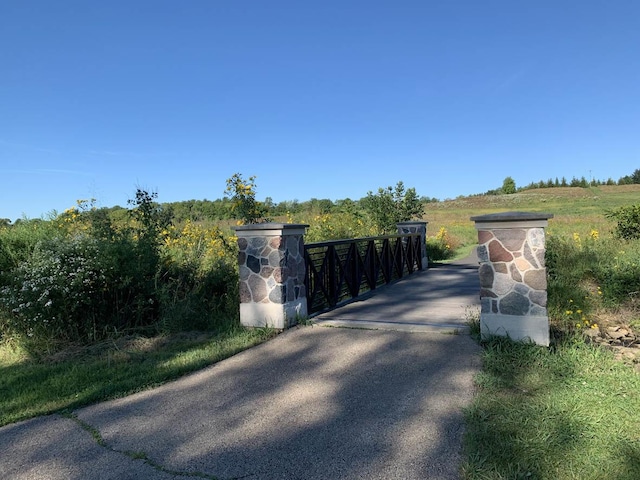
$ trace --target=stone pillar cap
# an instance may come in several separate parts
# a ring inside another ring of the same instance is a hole
[[[476,229],[489,228],[512,228],[535,227],[546,227],[549,219],[555,216],[549,213],[530,212],[514,211],[488,214],[470,217],[470,220],[476,222]]]
[[[233,226],[232,229],[237,231],[256,230],[269,230],[280,229],[284,230],[306,228],[310,226],[307,224],[279,223],[275,222],[262,222],[264,223],[249,224],[245,225]]]
[[[554,217],[554,215],[549,213],[526,212],[522,211],[511,211],[507,212],[503,212],[476,216],[469,218],[473,221],[478,222],[506,222],[536,220],[547,220]]]
[[[266,222],[262,223],[234,226],[231,228],[236,231],[236,236],[241,237],[255,236],[259,237],[264,236],[299,235],[304,235],[309,225],[305,224],[293,224],[285,223]]]

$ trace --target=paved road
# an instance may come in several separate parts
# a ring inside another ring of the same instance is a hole
[[[80,409],[71,417],[51,415],[0,428],[0,479],[185,479],[189,478],[314,479],[458,479],[464,408],[472,400],[474,375],[480,368],[479,349],[468,335],[451,335],[448,323],[463,325],[460,317],[445,316],[442,330],[413,332],[389,330],[389,320],[420,324],[426,314],[430,323],[437,323],[426,307],[416,307],[420,315],[404,304],[393,316],[386,312],[376,295],[349,308],[352,320],[378,321],[382,328],[377,330],[308,326],[291,329],[274,339],[196,373],[149,391]],[[451,283],[460,292],[477,288],[477,273],[463,265],[435,268],[390,287],[384,294],[400,298],[409,290],[417,299],[428,296],[415,285],[432,280],[428,276],[443,276],[438,283],[444,288],[449,270]],[[358,305],[368,311],[367,317],[358,317],[353,311]],[[467,297],[458,300],[463,314]]]

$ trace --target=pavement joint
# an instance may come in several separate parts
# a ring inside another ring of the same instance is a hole
[[[120,450],[109,445],[102,436],[99,430],[88,423],[82,420],[74,413],[70,411],[63,411],[58,414],[63,417],[75,422],[78,426],[89,433],[97,445],[109,451],[128,457],[133,460],[139,460],[158,471],[167,474],[182,477],[188,477],[201,478],[209,480],[222,480],[215,476],[206,474],[202,472],[192,472],[172,470],[161,465],[150,458],[146,452],[142,451]],[[235,478],[227,480],[240,480]]]

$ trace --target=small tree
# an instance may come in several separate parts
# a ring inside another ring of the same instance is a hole
[[[256,185],[255,182],[255,176],[250,176],[247,182],[240,173],[236,173],[226,181],[227,185],[224,195],[231,199],[232,203],[232,210],[235,214],[236,218],[243,224],[254,224],[269,221],[266,215],[266,210],[263,204],[255,200]]]
[[[396,231],[397,222],[408,221],[414,218],[420,218],[424,212],[423,205],[414,188],[410,188],[405,191],[403,182],[399,181],[394,188],[389,186],[385,188],[379,188],[377,194],[370,191],[362,201],[362,205],[371,217],[379,232],[383,234],[388,234]]]
[[[516,193],[516,184],[513,178],[509,176],[504,179],[503,184],[501,190],[503,194],[512,194]],[[544,186],[544,182],[542,182],[543,184]]]

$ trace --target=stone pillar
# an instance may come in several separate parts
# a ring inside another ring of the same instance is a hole
[[[547,282],[545,262],[545,229],[552,214],[520,212],[505,212],[501,213],[471,217],[478,232],[478,248],[481,308],[480,323],[482,336],[497,335],[508,336],[515,340],[531,341],[541,345],[549,346],[549,321],[547,311]]]
[[[252,327],[269,327],[284,329],[294,325],[297,319],[307,317],[307,303],[305,285],[304,235],[308,225],[275,223],[262,223],[235,227],[239,247],[238,260],[239,265],[240,321],[242,325]]]
[[[422,221],[408,221],[397,223],[398,234],[414,234],[419,233],[421,236],[421,247],[422,269],[424,270],[428,268],[428,259],[426,245],[426,238],[427,226],[428,222]]]

